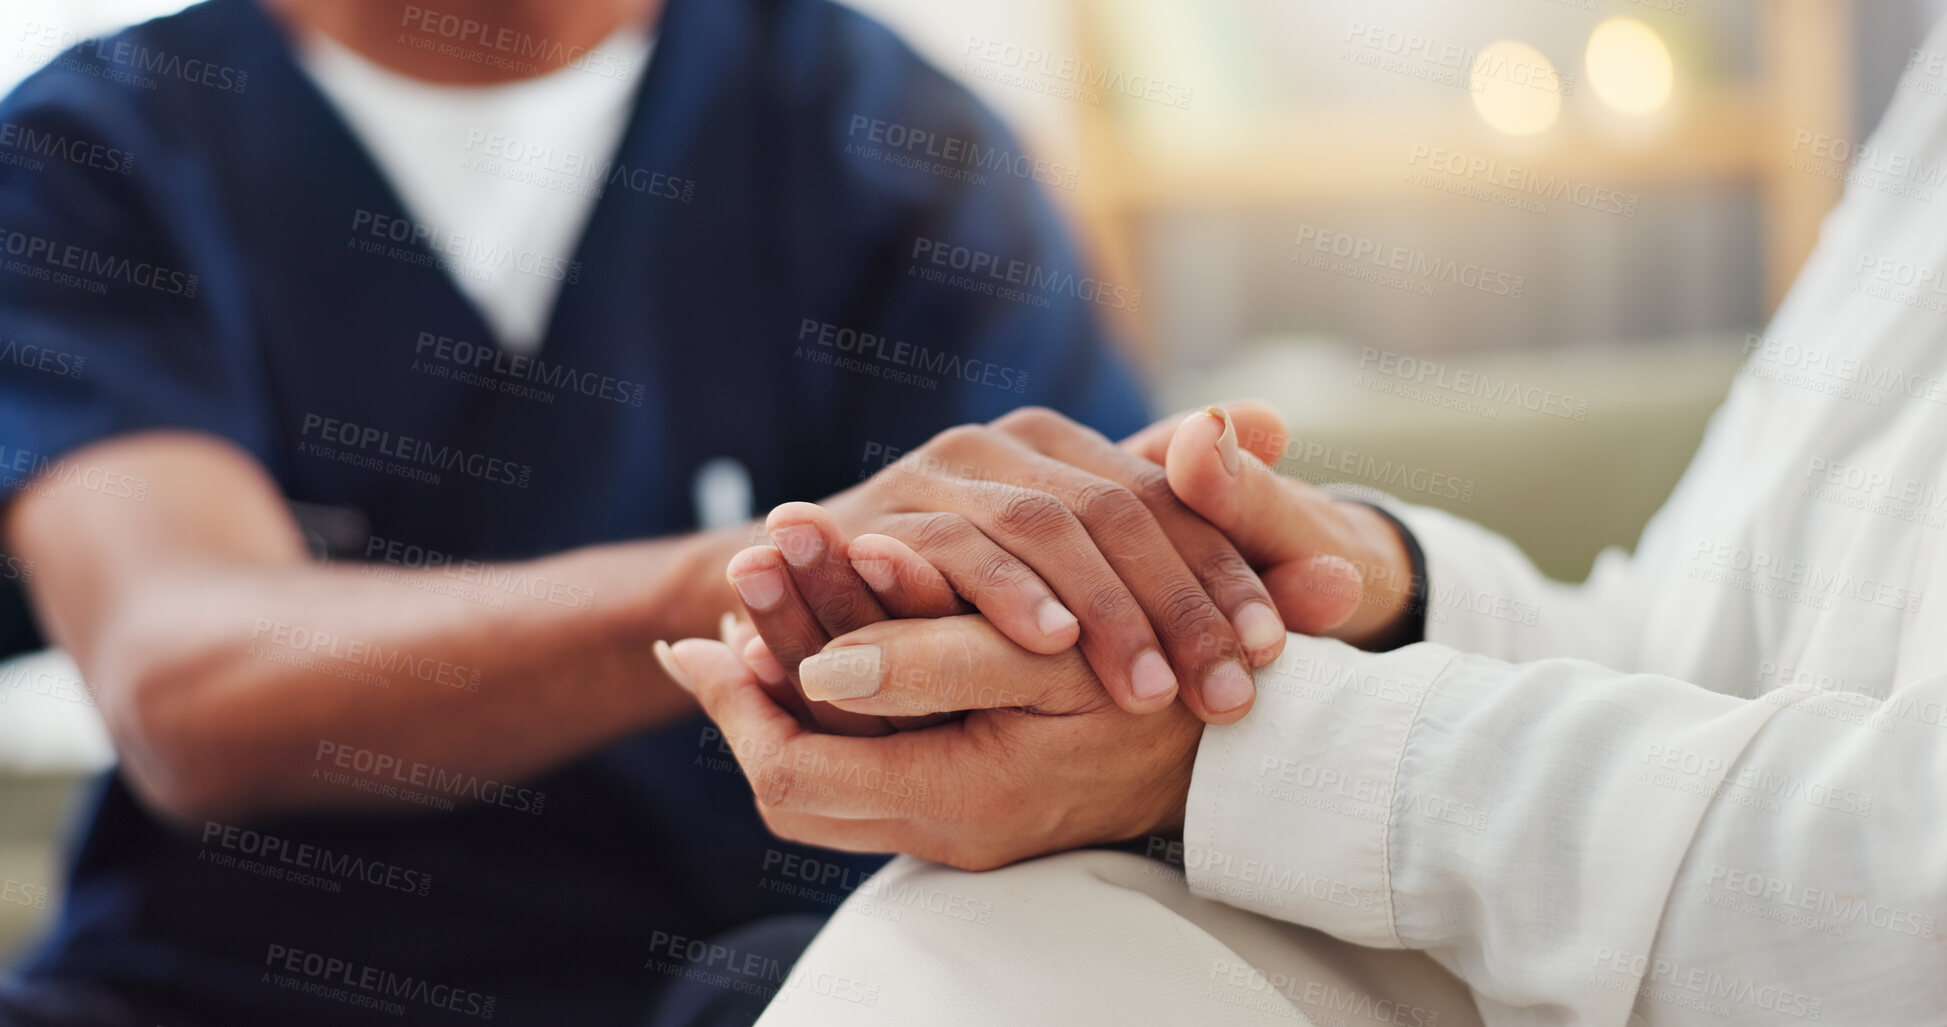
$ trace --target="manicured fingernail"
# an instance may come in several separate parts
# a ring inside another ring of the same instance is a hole
[[[744,604],[754,610],[767,611],[779,603],[783,596],[785,584],[782,571],[774,569],[767,569],[733,579],[733,584]]]
[[[808,567],[822,557],[825,549],[824,535],[817,527],[810,525],[793,525],[779,528],[771,532],[773,541],[788,563],[795,567]]]
[[[1168,696],[1177,688],[1177,681],[1165,658],[1156,650],[1148,650],[1139,656],[1133,664],[1131,673],[1133,693],[1138,700],[1148,701]]]
[[[656,640],[652,647],[653,654],[664,671],[675,683],[686,691],[694,694],[694,686],[675,657],[671,646],[665,640]]]
[[[1225,411],[1218,407],[1212,406],[1205,411],[1222,422],[1223,430],[1216,443],[1216,448],[1222,463],[1228,473],[1234,476],[1238,473],[1241,466],[1235,426]]]
[[[855,571],[874,592],[883,593],[890,591],[895,584],[896,574],[891,560],[879,558],[855,558],[851,562]]]
[[[855,645],[829,649],[812,656],[799,663],[799,675],[805,697],[815,701],[829,701],[868,698],[880,690],[881,649],[873,645]]]
[[[1244,646],[1248,651],[1257,652],[1273,647],[1284,638],[1286,629],[1279,615],[1266,604],[1254,601],[1245,604],[1236,614],[1234,625]]]
[[[1241,707],[1253,698],[1255,690],[1252,679],[1245,669],[1235,662],[1226,661],[1218,666],[1204,681],[1203,696],[1205,704],[1213,713],[1224,713]]]
[[[1037,626],[1044,637],[1054,636],[1075,626],[1078,622],[1073,613],[1057,600],[1051,597],[1041,604],[1037,614]]]

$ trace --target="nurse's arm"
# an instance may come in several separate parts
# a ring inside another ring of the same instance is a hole
[[[70,652],[93,687],[129,784],[158,813],[188,826],[306,808],[416,809],[412,804],[352,785],[362,779],[431,793],[428,783],[462,774],[512,784],[695,708],[650,658],[654,639],[709,634],[732,600],[721,569],[748,536],[729,533],[583,549],[520,565],[495,566],[559,588],[482,590],[492,601],[454,596],[467,583],[438,571],[314,563],[275,485],[251,456],[209,435],[156,433],[118,437],[75,452],[25,487],[4,513],[5,544],[34,568],[31,598],[48,638]],[[146,481],[146,489],[89,489],[87,482]]]

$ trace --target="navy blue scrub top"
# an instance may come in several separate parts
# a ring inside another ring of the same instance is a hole
[[[606,191],[574,258],[533,267],[566,278],[537,364],[459,365],[461,352],[494,345],[488,324],[451,283],[427,242],[373,227],[411,218],[374,163],[294,62],[281,30],[250,0],[215,0],[67,53],[0,103],[0,151],[42,156],[0,162],[0,340],[0,476],[9,494],[74,448],[119,433],[166,427],[215,433],[256,455],[291,501],[359,511],[373,536],[460,557],[494,561],[695,529],[691,482],[702,465],[727,456],[749,468],[756,507],[832,494],[945,427],[1045,403],[1119,438],[1145,423],[1142,400],[1101,336],[1102,307],[1139,303],[1136,294],[1086,278],[1016,143],[991,113],[880,27],[825,0],[672,0]],[[253,843],[166,828],[110,773],[85,814],[56,931],[19,970],[22,980],[112,989],[154,1022],[204,1024],[459,1022],[491,997],[493,1023],[630,1024],[667,982],[681,944],[781,910],[824,911],[875,862],[778,844],[756,819],[747,786],[699,719],[619,743],[488,803],[376,820],[315,815],[251,825],[284,849],[256,860],[288,871],[281,881],[245,868]],[[404,1016],[358,1005],[383,980]],[[102,482],[104,501],[140,501],[141,483]]]

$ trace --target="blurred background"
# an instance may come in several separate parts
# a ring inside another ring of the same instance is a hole
[[[1556,577],[1578,580],[1604,545],[1629,546],[1674,483],[1738,368],[1746,335],[1763,330],[1850,174],[1865,175],[1924,209],[1947,191],[1947,168],[1920,165],[1887,176],[1858,155],[1946,0],[847,0],[892,25],[945,71],[965,81],[1015,126],[1106,285],[1140,295],[1115,325],[1168,409],[1251,395],[1276,403],[1294,426],[1282,469],[1305,480],[1351,482],[1458,512],[1509,535]],[[44,914],[31,897],[59,888],[52,838],[79,776],[110,758],[87,689],[59,658],[0,667],[0,879],[29,900],[0,902],[0,960]],[[7,0],[0,15],[0,93],[79,39],[186,6],[181,0]]]

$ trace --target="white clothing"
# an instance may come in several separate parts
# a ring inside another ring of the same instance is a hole
[[[902,856],[869,880],[842,906],[793,968],[783,974],[760,1026],[807,1023],[900,1027],[916,1024],[1162,1024],[1225,1027],[1289,1026],[1309,1018],[1321,1026],[1398,1024],[1402,1027],[1479,1027],[1467,989],[1421,954],[1350,946],[1319,932],[1248,913],[1190,893],[1180,869],[1136,855],[1098,850],[1062,854],[982,874],[967,874]]]
[[[1584,586],[1547,582],[1510,543],[1447,514],[1395,505],[1426,551],[1431,589],[1428,643],[1381,655],[1294,635],[1282,660],[1258,674],[1259,704],[1240,724],[1206,728],[1195,767],[1182,855],[1195,894],[1365,947],[1420,950],[1467,985],[1486,1024],[1947,1024],[1947,558],[1947,199],[1920,200],[1879,183],[1849,189],[1768,336],[1760,339],[1686,476],[1633,555],[1606,553]],[[1049,1000],[1079,991],[1100,1023],[1207,1022],[1158,1004],[1061,931],[994,931],[952,961]],[[895,994],[924,997],[946,971],[897,955],[899,941],[930,937],[935,925],[877,923],[851,915],[813,947],[807,973],[869,954]],[[1213,938],[1194,910],[1129,904],[1103,933],[1181,956],[1183,974],[1208,969]],[[1870,147],[1931,170],[1947,160],[1947,124],[1936,97],[1903,88]],[[1319,972],[1317,951],[1300,945],[1255,961],[1262,974],[1304,979]],[[933,1022],[978,1022],[980,1009],[946,1010],[910,1004]],[[1040,875],[1035,894],[1056,900],[1073,882]]]
[[[461,290],[477,306],[504,349],[529,356],[539,350],[562,284],[580,277],[574,256],[632,114],[637,90],[654,45],[642,29],[623,29],[571,65],[539,76],[488,86],[437,85],[390,71],[320,34],[312,33],[299,45],[300,64],[351,127],[398,194],[415,226]]]

